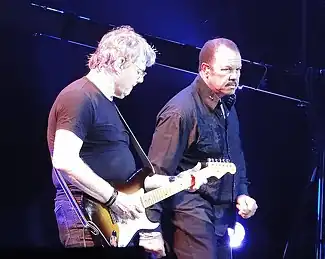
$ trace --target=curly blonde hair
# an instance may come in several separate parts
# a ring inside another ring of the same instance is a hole
[[[131,26],[121,26],[115,28],[109,32],[104,35],[100,41],[96,50],[93,54],[90,54],[88,61],[88,67],[91,69],[100,69],[104,68],[112,71],[112,65],[118,58],[123,57],[125,60],[124,67],[136,62],[141,58],[145,63],[146,67],[150,67],[155,63],[156,57],[156,50],[151,46],[148,43],[142,36],[135,32]]]

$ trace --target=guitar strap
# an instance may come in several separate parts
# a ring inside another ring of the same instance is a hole
[[[81,222],[85,228],[89,228],[91,226],[86,218],[83,213],[74,197],[71,192],[69,188],[60,171],[55,168],[53,168],[55,175],[60,185],[68,199],[70,203],[77,215]]]
[[[87,220],[85,216],[77,202],[71,192],[65,180],[60,172],[55,168],[53,168],[56,178],[57,178],[60,185],[68,199],[70,203],[77,215],[81,222],[85,228],[89,228],[92,230],[93,234],[97,235],[99,234],[98,230],[92,223],[92,222]],[[123,117],[115,103],[114,102],[115,109],[116,107],[117,112],[130,135],[131,141],[135,148],[145,168],[149,169],[152,174],[154,174],[154,169],[150,161],[137,140],[134,135],[130,128]]]
[[[152,164],[145,153],[128,125],[120,112],[117,106],[114,104],[115,107],[121,119],[124,124],[130,135],[131,141],[139,156],[145,168],[147,168],[154,174],[155,172]]]

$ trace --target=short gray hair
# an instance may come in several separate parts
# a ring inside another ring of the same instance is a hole
[[[97,48],[95,52],[89,56],[88,63],[88,67],[91,69],[99,69],[103,68],[107,69],[111,69],[113,63],[120,57],[125,58],[125,64],[129,64],[134,63],[140,58],[144,58],[145,63],[146,67],[150,67],[155,63],[156,57],[156,50],[151,46],[148,43],[142,36],[135,32],[131,26],[121,26],[115,28],[109,32],[104,35],[100,41]]]

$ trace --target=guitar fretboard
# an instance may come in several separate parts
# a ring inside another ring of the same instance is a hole
[[[173,195],[190,187],[181,179],[179,179],[165,187],[161,187],[144,194],[141,198],[142,203],[145,208],[147,208]]]
[[[173,182],[168,184],[167,186],[158,188],[150,191],[144,194],[141,198],[142,203],[145,208],[147,208],[169,197],[190,187],[190,181],[185,178],[179,178]],[[213,176],[219,179],[228,172],[232,174],[236,173],[236,168],[234,164],[226,162],[219,162],[213,163],[211,165],[204,168],[197,172],[191,174],[196,177],[200,174],[200,175],[204,175],[206,179]]]

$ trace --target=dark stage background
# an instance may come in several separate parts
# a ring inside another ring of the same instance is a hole
[[[92,50],[86,47],[44,37],[35,37],[38,23],[46,26],[47,20],[39,20],[31,15],[28,1],[2,1],[0,5],[1,51],[1,129],[2,165],[1,208],[0,219],[2,223],[1,247],[59,247],[53,208],[54,191],[51,181],[51,166],[47,149],[46,136],[47,116],[55,97],[62,88],[87,72],[86,57]],[[164,1],[118,1],[54,0],[36,2],[85,16],[104,24],[122,25],[129,24],[141,33],[199,47],[207,40],[216,36],[228,37],[238,43],[244,59],[273,64],[261,88],[303,99],[307,98],[304,83],[304,75],[298,61],[314,66],[323,66],[324,51],[320,47],[325,42],[320,37],[314,25],[324,23],[319,17],[324,5],[322,1],[309,1],[307,8],[307,18],[303,27],[302,3],[293,0],[283,1],[196,1],[192,0]],[[289,235],[288,258],[313,258],[316,216],[316,188],[315,183],[302,195],[312,175],[313,163],[311,148],[311,137],[306,107],[299,107],[297,102],[251,90],[245,89],[238,91],[236,106],[239,114],[243,147],[245,152],[248,172],[251,182],[250,193],[257,200],[259,207],[257,214],[251,219],[242,222],[246,229],[246,241],[241,249],[236,250],[234,258],[281,258]],[[154,128],[156,114],[167,100],[190,83],[195,75],[163,66],[157,65],[149,69],[144,83],[136,87],[132,95],[117,103],[143,147],[147,152]],[[242,83],[256,88],[264,71],[261,67],[245,64]],[[179,55],[171,49],[169,55]],[[291,71],[283,73],[284,68]]]

